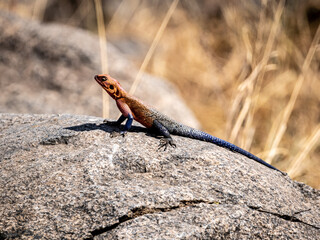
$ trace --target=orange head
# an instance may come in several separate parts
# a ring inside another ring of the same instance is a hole
[[[116,100],[121,98],[125,96],[125,92],[123,88],[121,86],[119,82],[115,79],[111,77],[107,74],[99,74],[101,75],[96,75],[94,78],[101,86],[112,98]]]

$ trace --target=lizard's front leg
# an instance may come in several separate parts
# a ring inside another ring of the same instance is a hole
[[[126,133],[131,127],[133,122],[133,118],[132,114],[128,114],[128,115],[129,116],[125,117],[122,115],[121,114],[120,118],[116,121],[111,122],[107,121],[107,124],[111,123],[111,125],[119,125],[127,118],[127,120],[123,131],[117,132],[112,132],[110,135],[110,137],[115,137],[120,135],[124,137]]]
[[[172,138],[169,132],[166,127],[163,126],[158,120],[154,120],[153,124],[154,128],[158,130],[160,134],[164,136],[164,137],[160,139],[160,142],[158,150],[162,148],[163,146],[165,152],[166,148],[167,150],[168,145],[173,146],[171,147],[176,147],[176,144],[174,143]]]

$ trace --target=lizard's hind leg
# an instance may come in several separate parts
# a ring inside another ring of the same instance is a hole
[[[163,138],[160,139],[160,142],[158,150],[162,148],[164,148],[164,150],[165,152],[168,146],[169,145],[173,147],[176,147],[176,144],[174,143],[172,138],[169,132],[166,127],[163,126],[158,120],[154,120],[153,125],[154,128],[162,135],[163,135]]]

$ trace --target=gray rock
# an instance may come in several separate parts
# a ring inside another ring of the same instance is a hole
[[[0,86],[1,90],[0,101],[0,112],[29,113],[62,113],[101,116],[102,112],[101,88],[93,78],[96,74],[101,74],[99,41],[98,37],[90,32],[58,24],[41,24],[35,21],[26,20],[0,10]],[[147,103],[155,107],[178,121],[198,128],[199,124],[193,114],[180,96],[177,89],[170,83],[164,79],[158,78],[145,73],[135,95]],[[128,91],[137,74],[137,70],[124,54],[108,42],[108,53],[109,73],[118,80]],[[119,113],[114,102],[110,100],[110,118],[117,118]]]
[[[267,168],[241,155],[234,153],[210,143],[174,136],[177,146],[166,151],[157,151],[159,141],[143,128],[135,126],[125,137],[109,138],[109,132],[117,129],[101,124],[102,118],[83,116],[61,115],[34,115],[0,114],[0,239],[320,239],[320,192],[304,184],[295,182],[278,172]]]

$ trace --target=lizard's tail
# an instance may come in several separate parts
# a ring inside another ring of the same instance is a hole
[[[274,167],[256,156],[245,150],[237,146],[219,138],[218,138],[206,133],[199,130],[184,126],[185,127],[179,128],[177,128],[173,129],[172,133],[178,135],[187,137],[200,140],[203,141],[210,142],[217,145],[239,153],[264,165],[270,168],[278,171],[285,175],[287,175],[285,173]]]

